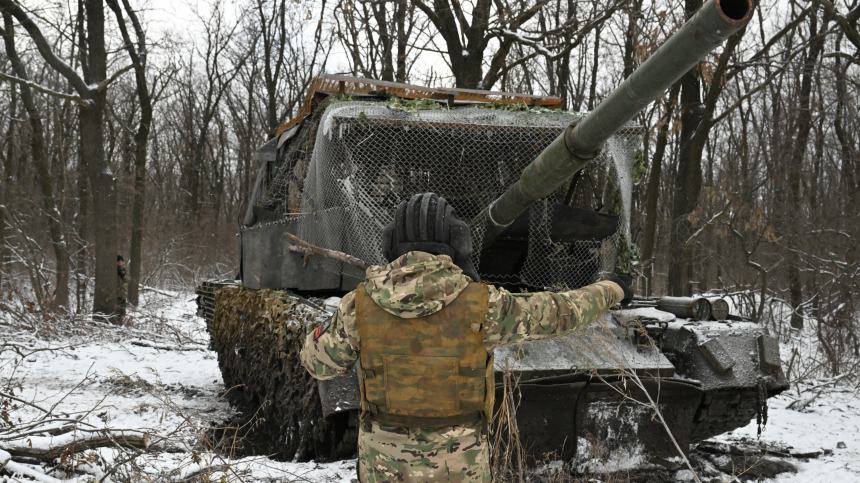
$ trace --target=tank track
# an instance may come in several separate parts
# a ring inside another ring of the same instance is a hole
[[[745,426],[756,418],[758,401],[757,394],[757,389],[753,388],[744,389],[731,388],[706,391],[694,418],[691,438],[693,442],[702,441],[713,436],[727,432]]]
[[[256,290],[245,290],[234,280],[205,282],[196,288],[198,313],[205,321],[210,335],[210,349],[217,353],[219,365],[227,392],[226,399],[244,415],[252,419],[239,425],[249,428],[244,444],[254,454],[273,454],[275,459],[305,461],[324,461],[354,457],[357,449],[358,431],[358,411],[343,412],[324,417],[317,381],[300,366],[299,355],[305,333],[302,326],[307,320],[298,324],[286,323],[294,316],[301,316],[294,309],[295,302],[322,310],[310,301],[283,292],[267,290],[268,296]],[[284,310],[271,319],[249,317],[250,312],[263,307],[254,293],[268,299],[292,301],[272,306]],[[216,293],[222,289],[228,289],[226,307],[215,311]],[[246,318],[255,322],[245,325]],[[252,446],[260,449],[258,453],[253,452]]]
[[[197,286],[195,292],[197,296],[196,302],[197,306],[197,315],[205,320],[207,324],[211,324],[214,318],[215,306],[215,292],[220,289],[227,287],[238,286],[241,282],[233,280],[222,280],[218,281],[203,281],[201,285]]]

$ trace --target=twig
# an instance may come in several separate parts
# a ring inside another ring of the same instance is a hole
[[[9,399],[14,400],[39,410],[45,413],[49,412],[48,411],[32,403],[26,401],[22,399],[16,397],[12,395],[1,392],[0,393],[0,397],[4,397]]]

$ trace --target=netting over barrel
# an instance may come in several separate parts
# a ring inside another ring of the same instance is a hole
[[[300,219],[298,236],[316,245],[353,255],[374,264],[385,264],[381,249],[381,231],[391,220],[398,203],[416,193],[432,191],[446,198],[455,208],[459,217],[471,223],[478,271],[494,280],[501,276],[482,270],[480,256],[485,208],[519,178],[523,169],[581,114],[541,109],[515,111],[494,106],[419,109],[415,104],[405,106],[397,102],[334,102],[323,111],[307,119],[278,157],[279,164],[271,175],[261,207],[276,213]],[[576,287],[589,283],[597,271],[614,271],[620,246],[625,250],[628,239],[632,166],[634,153],[641,143],[641,129],[630,127],[613,136],[597,159],[553,194],[533,206],[529,214],[527,256],[517,275],[523,282],[536,287]],[[554,241],[550,233],[554,210],[559,203],[617,216],[617,229],[603,239],[568,242]],[[357,268],[327,259],[325,269],[362,278],[363,274]],[[428,102],[419,107],[435,107]]]

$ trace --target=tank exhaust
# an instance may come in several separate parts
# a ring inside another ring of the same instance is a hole
[[[488,207],[482,250],[486,249],[521,214],[538,200],[549,195],[580,169],[597,156],[606,140],[665,91],[722,42],[742,28],[750,21],[754,8],[752,0],[708,0],[702,8],[586,117],[572,124],[526,167],[518,180]]]

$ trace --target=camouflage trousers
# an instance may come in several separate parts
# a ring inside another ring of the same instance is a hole
[[[126,315],[127,301],[126,297],[119,296],[117,298],[116,313],[119,317],[123,317]]]
[[[410,429],[380,425],[374,421],[365,421],[360,428],[358,442],[358,459],[359,479],[361,483],[401,482],[408,483],[431,482],[472,483],[491,483],[491,476],[489,466],[489,447],[486,434],[482,434],[480,422],[459,426],[432,429]]]

